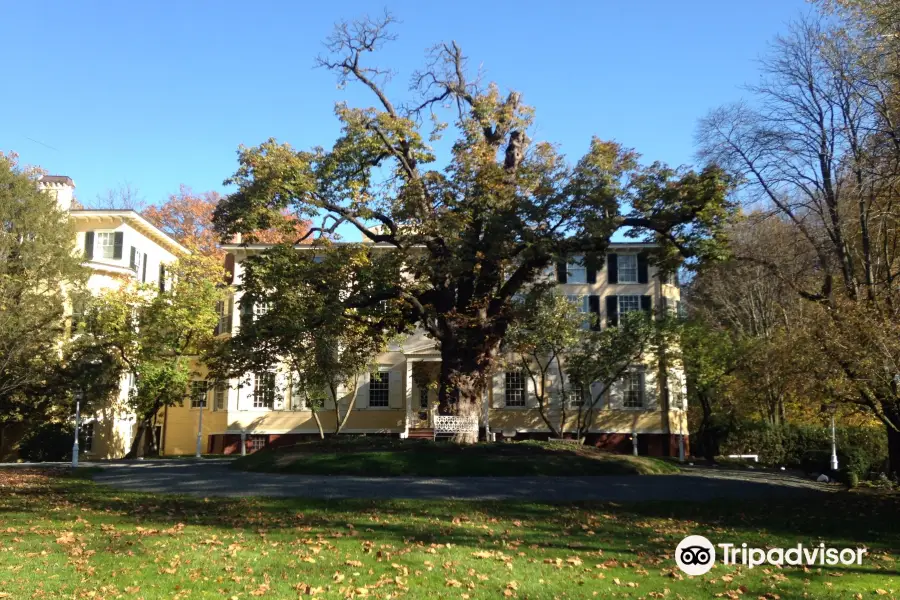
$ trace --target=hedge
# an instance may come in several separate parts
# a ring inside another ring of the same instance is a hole
[[[809,473],[830,472],[831,442],[831,427],[810,425],[785,425],[774,427],[762,422],[744,421],[731,423],[720,442],[719,450],[722,455],[743,454],[758,454],[760,462],[766,465],[799,468]],[[838,461],[846,480],[851,472],[860,479],[866,479],[884,470],[888,454],[886,433],[883,428],[871,427],[836,427],[836,436]]]

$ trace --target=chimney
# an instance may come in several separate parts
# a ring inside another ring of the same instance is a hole
[[[64,211],[71,210],[74,198],[75,183],[70,177],[61,175],[46,175],[41,178],[39,182],[39,188],[47,191],[56,198],[59,208]]]

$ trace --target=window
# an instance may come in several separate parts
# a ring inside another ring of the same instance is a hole
[[[526,407],[525,388],[525,376],[523,372],[519,371],[510,371],[505,373],[505,405],[508,407]]]
[[[587,270],[583,256],[574,256],[567,264],[567,283],[572,284],[582,284],[587,283]]]
[[[644,404],[644,374],[640,372],[632,372],[625,375],[622,382],[623,398],[623,408],[643,408]]]
[[[389,372],[385,371],[379,371],[371,374],[369,389],[369,407],[389,407]]]
[[[91,422],[81,423],[79,430],[79,452],[91,452],[93,443],[94,433],[94,421],[89,421]]]
[[[591,316],[589,296],[567,295],[567,300],[572,303],[578,312],[583,316],[582,329],[589,329],[591,324]]]
[[[423,386],[420,390],[419,398],[420,402],[420,408],[427,409],[429,405],[428,392],[428,388]]]
[[[576,407],[581,407],[585,405],[586,401],[586,397],[584,389],[580,386],[577,385],[567,390],[566,394],[569,406]]]
[[[190,393],[191,408],[206,408],[207,385],[206,381],[199,380],[191,382]]]
[[[638,283],[638,260],[637,255],[631,254],[617,254],[617,270],[619,283]]]
[[[94,256],[100,258],[105,258],[110,259],[114,258],[115,236],[115,232],[95,232],[94,251]]]
[[[305,392],[301,387],[299,378],[295,377],[292,382],[290,400],[290,410],[298,411],[307,409],[307,396]]]
[[[232,322],[233,316],[232,312],[233,300],[234,299],[230,298],[223,301],[218,301],[216,304],[216,310],[219,317],[218,322],[214,331],[215,336],[225,333],[231,333],[232,329]]]
[[[618,310],[619,316],[626,314],[626,313],[640,310],[640,296],[636,295],[621,295],[617,297],[618,299]]]
[[[130,256],[130,267],[134,272],[139,273],[141,272],[142,260],[142,256],[139,250],[132,246]]]
[[[225,410],[227,401],[227,394],[228,386],[226,382],[219,382],[215,384],[214,393],[214,410],[218,411]]]
[[[275,374],[271,372],[261,372],[255,374],[255,387],[253,399],[253,408],[260,408],[273,409],[275,400]]]
[[[253,452],[264,449],[267,444],[267,436],[263,435],[252,435],[248,437],[249,447],[249,451]]]

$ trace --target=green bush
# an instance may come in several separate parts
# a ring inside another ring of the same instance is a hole
[[[740,421],[732,424],[721,443],[721,455],[742,454],[759,454],[761,464],[799,468],[809,473],[830,471],[831,444],[831,432],[829,426],[803,425],[784,425],[778,428],[756,421]],[[860,479],[865,479],[881,471],[887,458],[887,441],[884,429],[873,427],[838,427],[836,431],[837,450],[839,465],[856,475]]]
[[[71,459],[74,433],[73,425],[68,423],[44,423],[29,430],[19,443],[18,450],[19,457],[24,460],[37,462],[52,461],[63,461]]]

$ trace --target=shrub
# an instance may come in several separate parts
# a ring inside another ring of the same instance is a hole
[[[71,459],[73,442],[74,429],[72,424],[66,423],[44,423],[29,430],[19,443],[19,457],[24,460],[37,462],[50,461],[62,461]]]
[[[721,444],[722,455],[737,454],[759,454],[760,462],[767,465],[800,468],[809,473],[830,471],[831,444],[831,427],[812,425],[785,425],[778,427],[755,421],[741,421],[733,423]],[[887,440],[883,429],[874,427],[841,427],[836,429],[837,450],[839,465],[863,479],[880,470],[887,458]]]

